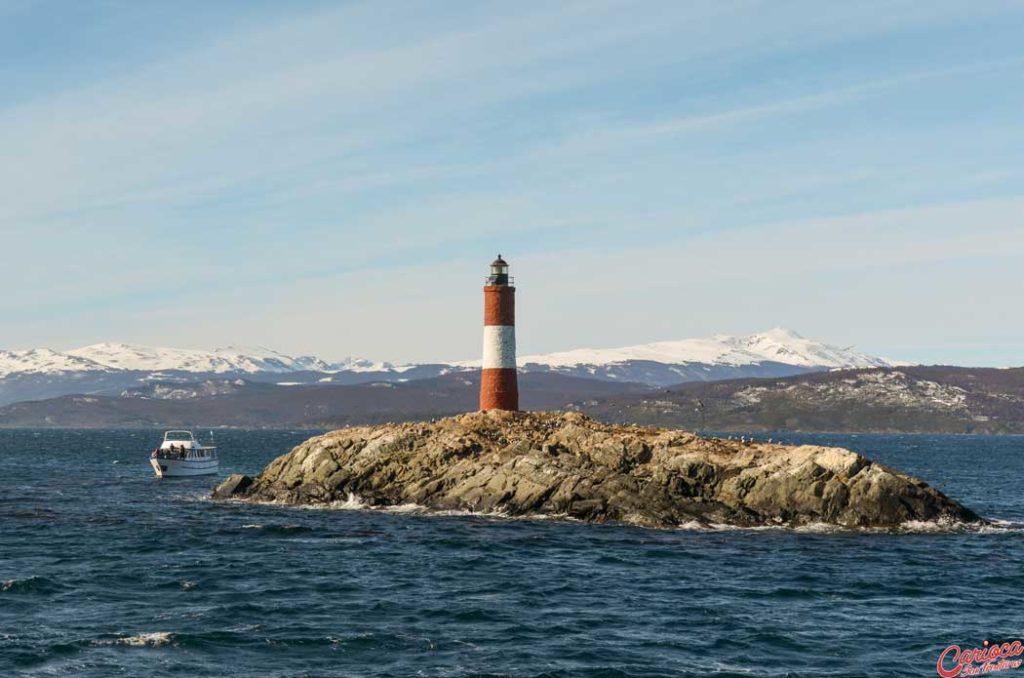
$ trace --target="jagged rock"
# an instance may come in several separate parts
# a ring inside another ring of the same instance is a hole
[[[253,481],[251,476],[240,474],[232,474],[219,484],[215,489],[212,496],[216,499],[226,499],[244,493],[251,485]]]
[[[416,504],[432,509],[498,512],[509,515],[556,514],[595,522],[618,521],[657,528],[693,523],[748,526],[779,524],[794,526],[822,522],[848,527],[894,527],[909,521],[980,522],[979,516],[924,483],[843,449],[804,445],[799,447],[708,438],[677,430],[603,424],[576,413],[522,413],[496,412],[464,414],[430,423],[411,423],[341,429],[311,439],[271,462],[257,478],[231,476],[214,491],[214,498],[232,497],[292,504],[318,504],[355,498],[372,507]]]

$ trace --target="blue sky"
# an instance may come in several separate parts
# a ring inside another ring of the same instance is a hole
[[[173,2],[0,0],[0,347],[64,349],[105,340],[200,348],[260,344],[288,352],[401,360],[462,359],[479,353],[482,275],[494,253],[506,255],[519,282],[518,330],[521,353],[608,346],[786,326],[809,336],[904,360],[987,365],[1024,364],[1024,319],[1019,311],[1024,239],[1024,2],[613,2]]]

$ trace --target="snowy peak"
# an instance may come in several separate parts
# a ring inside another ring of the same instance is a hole
[[[17,373],[52,374],[91,371],[124,372],[163,372],[174,371],[209,374],[227,374],[288,373],[306,371],[327,373],[344,371],[361,372],[396,370],[404,369],[390,364],[357,358],[347,358],[333,364],[312,356],[291,356],[261,347],[233,347],[219,348],[212,351],[145,346],[109,342],[96,344],[63,352],[46,349],[36,349],[21,351],[0,351],[0,378]]]
[[[890,361],[854,351],[850,348],[840,348],[805,338],[790,330],[776,328],[764,332],[742,337],[724,335],[675,341],[667,341],[610,349],[582,349],[548,354],[522,356],[519,360],[520,365],[536,364],[551,367],[570,367],[618,364],[634,361],[643,361],[674,365],[687,364],[703,364],[741,366],[772,362],[807,368],[857,368],[890,366]]]
[[[119,343],[102,343],[67,351],[68,355],[84,359],[112,370],[151,371],[177,370],[190,372],[219,373],[240,372],[246,373],[265,372],[286,372],[301,369],[296,359],[264,349],[258,350],[253,354],[233,349],[219,349],[212,351],[139,346]]]
[[[104,366],[94,363],[87,359],[46,349],[33,349],[21,351],[0,351],[0,377],[23,372],[49,373],[83,371],[88,370],[102,370]]]
[[[765,332],[738,339],[739,350],[771,361],[806,367],[846,368],[851,367],[860,368],[892,366],[891,361],[854,351],[852,347],[841,348],[805,338],[793,331],[780,328],[775,328]],[[734,339],[729,337],[723,337],[727,342]]]
[[[102,343],[69,351],[68,355],[80,358],[113,370],[154,371],[178,371],[219,374],[230,373],[285,373],[301,371],[326,372],[388,369],[391,365],[353,358],[348,358],[338,363],[330,363],[313,356],[291,356],[263,347],[233,347],[220,348],[210,351],[139,346],[119,343]]]
[[[148,373],[184,372],[209,375],[312,372],[319,373],[362,373],[374,378],[379,374],[398,374],[416,371],[416,365],[398,365],[350,357],[333,363],[311,356],[291,356],[261,347],[226,347],[211,351],[142,346],[123,343],[100,343],[64,352],[41,349],[22,351],[0,351],[0,378],[16,374],[46,375],[92,371],[123,373],[139,372]],[[890,361],[808,339],[788,330],[777,328],[765,332],[739,337],[723,335],[701,338],[659,342],[611,349],[580,349],[550,354],[522,356],[519,365],[563,371],[584,368],[582,374],[599,377],[599,370],[640,362],[674,366],[707,366],[738,367],[777,364],[809,369],[857,368],[891,366]],[[469,369],[479,365],[479,361],[466,361],[446,367],[435,365],[429,377],[453,369]],[[613,378],[626,380],[636,378],[632,373],[619,370]],[[677,377],[687,376],[676,370]]]

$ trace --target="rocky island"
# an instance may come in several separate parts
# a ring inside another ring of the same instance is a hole
[[[314,437],[269,464],[257,477],[231,475],[215,489],[213,497],[300,505],[357,501],[369,507],[415,505],[430,510],[453,510],[516,516],[551,515],[596,522],[614,521],[652,527],[675,527],[684,525],[791,526],[824,523],[851,528],[895,528],[910,521],[981,523],[978,515],[923,482],[843,449],[807,445],[793,446],[702,437],[680,430],[599,423],[581,414],[491,411],[455,416],[428,423],[409,423],[347,428]]]

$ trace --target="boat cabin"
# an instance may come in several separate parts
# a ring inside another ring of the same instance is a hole
[[[199,447],[199,443],[195,439],[191,431],[166,431],[161,445],[161,449],[168,449],[172,447],[179,448],[191,449],[195,447]]]
[[[165,432],[163,441],[157,451],[156,456],[160,458],[185,459],[207,459],[216,457],[216,448],[212,446],[205,446],[198,442],[191,431],[181,430],[174,430]]]

